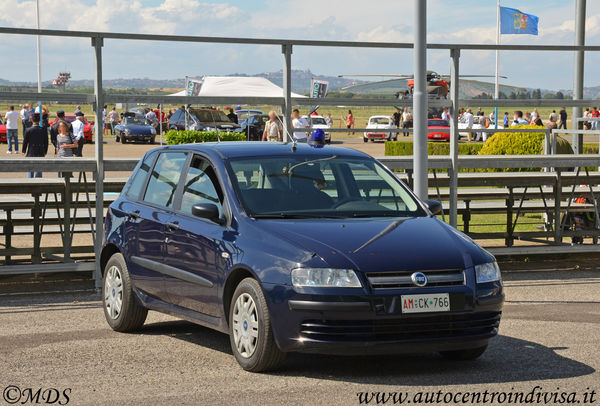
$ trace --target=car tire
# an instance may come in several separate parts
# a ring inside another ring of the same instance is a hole
[[[155,138],[157,137],[152,137],[149,142],[151,144],[155,144]]]
[[[487,344],[481,347],[450,351],[443,351],[439,353],[443,356],[448,359],[458,361],[465,361],[474,360],[478,358],[485,352],[487,348]]]
[[[127,142],[126,138],[123,136],[122,137],[121,135],[120,140],[122,144],[126,144]]]
[[[112,255],[105,266],[102,289],[102,301],[105,317],[108,323],[113,330],[120,332],[125,332],[134,331],[140,328],[144,323],[147,316],[148,310],[137,303],[132,287],[129,272],[123,256],[120,252]]]
[[[259,372],[277,369],[285,360],[286,354],[278,348],[273,336],[269,311],[263,294],[259,284],[255,279],[247,278],[240,282],[236,288],[232,298],[229,314],[229,332],[232,351],[237,361],[244,370],[252,372]]]
[[[368,142],[368,138],[363,138],[364,143],[367,143]]]

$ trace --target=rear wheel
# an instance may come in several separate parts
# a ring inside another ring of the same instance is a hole
[[[155,139],[156,137],[155,136],[151,138],[149,142],[151,144],[155,144]]]
[[[363,138],[364,143],[367,143],[368,142],[368,138]]]
[[[276,369],[282,364],[285,359],[286,354],[277,347],[272,333],[270,316],[263,293],[257,281],[251,278],[246,278],[240,282],[233,295],[229,317],[229,324],[230,342],[234,356],[242,368],[247,371],[258,372]]]
[[[487,345],[480,347],[460,350],[448,351],[443,351],[439,353],[446,358],[452,360],[463,360],[465,361],[470,360],[474,360],[481,356],[487,349]]]
[[[116,331],[123,332],[138,330],[144,323],[147,316],[147,309],[139,305],[136,300],[133,292],[128,269],[122,254],[116,252],[109,260],[105,268],[103,283],[103,306],[106,319],[111,328]]]

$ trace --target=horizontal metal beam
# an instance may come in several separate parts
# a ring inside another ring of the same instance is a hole
[[[96,172],[96,163],[95,159],[87,158],[75,158],[28,158],[6,159],[0,159],[0,172],[27,172],[31,171],[54,172],[66,171],[71,172]],[[140,159],[110,159],[104,161],[105,171],[132,171]]]
[[[0,34],[54,36],[59,37],[92,38],[177,42],[218,43],[241,44],[272,45],[312,46],[329,47],[378,48],[403,49],[413,49],[413,43],[383,42],[344,41],[307,40],[297,39],[273,39],[229,37],[192,36],[170,35],[103,32],[55,30],[5,27],[0,27]],[[487,44],[436,44],[428,43],[426,47],[430,49],[497,50],[532,51],[530,50],[545,51],[600,51],[600,46],[550,45],[533,45],[507,44],[503,45]]]
[[[94,95],[92,94],[55,93],[22,92],[10,92],[2,91],[0,94],[0,100],[4,101],[25,102],[37,101],[62,103],[83,104],[91,104],[94,100]]]
[[[458,168],[482,169],[489,168],[524,168],[600,166],[600,155],[582,155],[558,154],[556,155],[502,155],[496,156],[470,155],[458,156]],[[20,158],[16,159],[0,159],[0,172],[10,172],[49,171],[53,172],[64,171],[77,171],[95,172],[96,165],[95,160],[87,158]],[[384,156],[376,158],[391,169],[411,169],[413,161],[412,156]],[[105,159],[104,164],[106,171],[120,171],[124,172],[133,170],[139,159]],[[451,167],[450,156],[429,156],[429,168],[446,169]]]
[[[283,97],[246,97],[202,96],[180,96],[158,95],[142,95],[120,94],[111,94],[109,93],[104,95],[104,101],[107,103],[139,103],[153,105],[163,104],[164,105],[181,105],[185,104],[204,105],[218,105],[237,104],[241,103],[255,105],[283,105]]]
[[[600,166],[600,155],[575,155],[564,154],[560,155],[509,155],[493,156],[467,155],[458,157],[458,168],[471,169],[502,168],[532,168],[555,167],[569,167]],[[413,161],[411,156],[385,156],[376,158],[390,169],[412,169]],[[451,168],[451,161],[449,156],[429,156],[429,167],[437,169],[447,169]]]
[[[361,106],[412,107],[412,99],[380,98],[328,98],[292,98],[292,104],[304,106]],[[450,107],[452,104],[450,100],[444,99],[433,99],[428,101],[428,106],[439,108]]]

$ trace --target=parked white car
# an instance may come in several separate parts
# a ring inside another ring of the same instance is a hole
[[[473,124],[471,132],[475,134],[475,140],[483,140],[484,142],[494,133],[486,132],[481,132],[476,130],[479,130],[489,128],[494,128],[494,124],[490,121],[488,117],[484,116],[474,116]],[[468,132],[459,130],[466,130],[468,125],[464,122],[460,121],[458,124],[459,132],[459,137],[468,137]],[[504,127],[499,124],[497,129],[503,129]]]
[[[327,143],[331,143],[331,133],[332,132],[328,131],[331,127],[327,123],[324,117],[323,117],[319,115],[310,115],[312,127],[314,129],[323,129],[323,130],[325,134],[325,142]],[[304,116],[302,117],[308,120],[308,116]]]
[[[397,140],[397,133],[393,132],[389,132],[383,131],[389,129],[396,129],[392,116],[382,116],[371,116],[366,127],[368,131],[364,132],[363,141],[367,143],[370,138],[372,141],[379,140]]]

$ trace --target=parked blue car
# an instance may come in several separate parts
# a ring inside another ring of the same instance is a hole
[[[134,331],[144,324],[148,309],[167,313],[229,334],[233,354],[244,370],[263,371],[278,368],[288,351],[341,354],[439,352],[452,359],[474,359],[481,355],[498,331],[504,297],[500,271],[494,257],[465,235],[435,217],[441,210],[440,202],[419,200],[395,175],[373,158],[358,151],[336,147],[312,148],[306,144],[226,142],[171,146],[151,150],[142,158],[117,200],[111,204],[106,217],[105,238],[100,260],[103,271],[103,307],[108,324],[116,331]]]
[[[115,138],[116,142],[120,142],[124,144],[130,141],[136,141],[147,142],[151,144],[155,144],[156,130],[152,124],[146,120],[145,116],[142,114],[134,112],[126,112],[122,114],[122,119],[120,123],[114,127]]]

